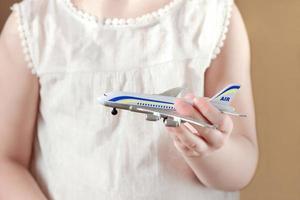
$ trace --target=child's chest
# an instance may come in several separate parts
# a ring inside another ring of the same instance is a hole
[[[73,4],[80,9],[101,18],[103,17],[110,18],[134,18],[142,15],[146,13],[150,13],[159,9],[170,3],[175,0],[158,0],[154,1],[150,0],[117,0],[113,1],[109,0],[90,0],[86,1],[80,0],[72,0]]]

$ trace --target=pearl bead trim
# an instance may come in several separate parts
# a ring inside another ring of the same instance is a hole
[[[225,21],[222,28],[223,31],[216,47],[214,50],[212,57],[212,60],[216,59],[219,54],[220,54],[221,50],[221,49],[224,45],[224,41],[225,41],[228,30],[230,24],[230,20],[232,15],[232,11],[234,2],[233,0],[229,0],[226,2],[228,2],[226,6],[227,13],[225,17]]]
[[[27,62],[27,66],[31,71],[31,73],[36,75],[37,73],[37,72],[35,68],[31,57],[30,54],[28,43],[28,38],[26,38],[25,30],[24,25],[22,21],[21,11],[20,8],[17,3],[14,3],[10,8],[11,10],[15,12],[17,17],[18,31],[20,36],[22,48],[24,55],[25,61]]]
[[[175,5],[179,4],[182,0],[170,0],[172,1],[161,8],[155,11],[147,13],[141,16],[133,18],[105,18],[107,17],[100,18],[84,11],[75,6],[72,2],[72,0],[64,0],[67,6],[70,10],[81,18],[88,21],[103,25],[104,26],[123,26],[134,25],[145,24],[145,23],[153,21],[158,18],[167,14]]]

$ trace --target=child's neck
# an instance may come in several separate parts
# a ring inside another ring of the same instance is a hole
[[[104,17],[113,18],[134,18],[153,11],[157,10],[167,4],[173,0],[71,0],[74,5],[80,9],[85,11],[100,18]]]

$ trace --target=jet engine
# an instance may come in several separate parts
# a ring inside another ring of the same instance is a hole
[[[175,120],[169,118],[166,118],[165,120],[164,118],[164,122],[165,126],[171,127],[175,127],[179,126],[179,122]]]
[[[158,121],[160,118],[160,116],[158,115],[151,114],[147,114],[146,116],[146,120],[151,121]]]

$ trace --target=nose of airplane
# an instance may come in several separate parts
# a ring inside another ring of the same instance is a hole
[[[104,96],[98,97],[97,101],[98,99],[98,103],[102,104],[103,106],[104,104],[107,99],[107,95],[106,94],[102,95]]]

